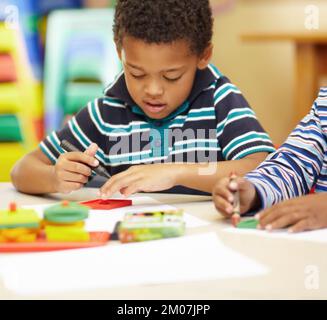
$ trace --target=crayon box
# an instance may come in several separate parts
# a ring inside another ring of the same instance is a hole
[[[166,211],[140,212],[134,213],[126,213],[124,220],[120,223],[118,231],[119,240],[123,243],[153,240],[182,236],[185,231],[185,223],[183,217],[183,210],[168,210]]]

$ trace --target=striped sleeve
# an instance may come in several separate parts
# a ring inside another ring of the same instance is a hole
[[[53,164],[55,164],[61,154],[65,152],[60,146],[62,140],[66,140],[83,152],[89,147],[91,143],[96,143],[99,147],[96,157],[101,162],[103,162],[103,156],[105,153],[105,140],[99,131],[92,117],[91,110],[98,107],[102,102],[102,99],[97,99],[89,103],[87,107],[83,108],[78,114],[71,118],[64,128],[58,131],[55,131],[50,134],[41,142],[39,146],[43,153],[50,159]]]
[[[226,160],[239,160],[251,154],[261,152],[266,152],[270,153],[275,151],[274,147],[268,134],[264,130],[258,121],[254,112],[250,107],[240,91],[235,85],[231,84],[226,77],[223,77],[218,80],[214,96],[214,100],[217,122],[217,138],[222,150],[223,155]]]
[[[320,174],[327,148],[326,135],[324,132],[323,124],[327,119],[327,101],[322,102],[320,96],[314,104],[310,112],[300,123],[294,130],[283,145],[274,153],[267,158],[257,169],[247,175],[246,178],[255,185],[258,194],[263,208],[269,207],[281,201],[307,194],[308,194],[314,185]]]

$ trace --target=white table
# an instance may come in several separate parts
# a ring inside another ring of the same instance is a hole
[[[327,299],[327,246],[324,244],[278,239],[265,238],[252,235],[241,235],[222,232],[222,228],[226,226],[226,222],[222,220],[216,212],[212,203],[208,198],[192,196],[159,194],[148,194],[155,199],[165,203],[173,203],[176,207],[185,209],[187,212],[210,222],[209,226],[192,229],[191,233],[202,233],[210,231],[216,232],[225,245],[265,265],[271,269],[270,273],[264,276],[252,278],[219,280],[159,285],[135,286],[68,293],[30,297],[29,299],[141,299],[147,300],[152,299],[270,299]],[[58,195],[54,197],[37,197],[17,193],[10,183],[0,183],[0,208],[7,207],[9,201],[16,201],[19,205],[53,203],[62,197]],[[319,289],[306,289],[305,283],[307,275],[305,271],[307,267],[313,265],[319,269]],[[70,196],[68,200],[80,200],[96,198],[96,189],[84,189]],[[17,299],[24,298],[15,295],[5,289],[0,278],[0,299]]]

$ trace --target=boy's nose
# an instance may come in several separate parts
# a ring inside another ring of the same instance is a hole
[[[145,93],[149,96],[153,97],[157,97],[163,95],[164,91],[163,87],[158,83],[153,81],[153,82],[148,83],[145,88]]]

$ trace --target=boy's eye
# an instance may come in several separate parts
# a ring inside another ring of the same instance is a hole
[[[145,75],[136,75],[131,73],[131,76],[137,79],[140,79],[145,77]]]
[[[166,79],[166,80],[171,82],[178,81],[180,79],[181,79],[182,76],[180,76],[176,78],[169,78],[165,76],[164,75],[164,79]],[[141,79],[145,77],[145,75],[136,75],[132,73],[130,73],[132,77],[134,77],[136,79]]]
[[[174,82],[179,80],[179,78],[180,80],[182,76],[180,76],[176,78],[169,78],[165,76],[164,77],[167,81]]]

